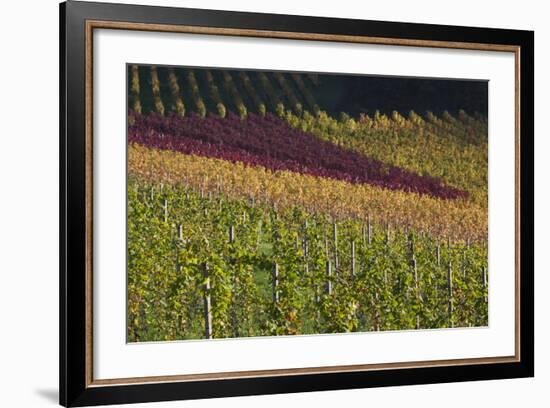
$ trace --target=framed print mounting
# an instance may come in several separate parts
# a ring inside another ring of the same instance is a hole
[[[78,406],[521,377],[534,375],[533,280],[533,49],[534,33],[523,31],[67,1],[61,4],[60,209],[60,404]]]

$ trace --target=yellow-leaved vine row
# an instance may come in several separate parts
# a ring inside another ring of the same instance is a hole
[[[485,241],[487,237],[488,214],[487,208],[469,200],[443,200],[411,193],[389,190],[362,184],[352,184],[341,181],[299,174],[288,171],[271,171],[261,167],[253,167],[218,159],[187,155],[172,151],[152,149],[135,144],[130,144],[128,152],[128,174],[150,182],[187,185],[206,191],[218,191],[235,198],[246,197],[280,206],[300,205],[309,211],[328,214],[336,219],[352,218],[363,219],[371,218],[375,223],[382,224],[389,223],[395,228],[412,228],[441,239],[449,239],[453,241]]]
[[[425,119],[411,111],[407,119],[395,111],[390,117],[377,112],[372,118],[363,114],[360,119],[356,120],[344,114],[338,121],[321,111],[316,117],[306,112],[302,116],[298,116],[287,110],[284,115],[284,119],[293,126],[335,144],[384,162],[422,175],[428,175],[441,178],[447,185],[469,192],[471,201],[485,208],[488,208],[488,154],[487,123],[483,120],[474,118],[461,111],[457,120],[446,111],[442,116],[443,120],[428,112]]]

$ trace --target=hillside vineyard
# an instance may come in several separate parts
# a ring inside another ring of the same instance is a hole
[[[350,75],[128,65],[128,89],[128,294],[127,334],[130,342],[466,327],[488,326],[488,188],[487,183],[488,149],[485,83],[409,79],[371,78]],[[401,104],[411,103],[410,109],[387,109],[398,92],[402,92]],[[432,110],[417,112],[414,107],[432,104]]]

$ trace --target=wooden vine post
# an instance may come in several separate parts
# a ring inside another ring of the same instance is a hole
[[[437,266],[436,276],[439,276],[441,264],[441,247],[439,243],[438,243],[436,247],[436,268]],[[439,284],[436,278],[435,283],[435,293],[436,299],[439,299]]]
[[[326,280],[327,278],[326,285],[326,294],[330,296],[331,294],[332,296],[332,266],[330,260],[326,260]]]
[[[466,279],[466,265],[467,261],[466,256],[466,250],[463,250],[462,253],[462,266],[461,264],[462,275],[463,279]]]
[[[305,277],[309,276],[309,256],[308,249],[307,230],[308,226],[307,219],[304,223],[304,227],[303,246],[304,267]]]
[[[178,223],[177,230],[177,238],[175,243],[176,261],[176,270],[178,274],[182,272],[182,268],[180,260],[180,252],[183,242],[183,238],[182,225]]]
[[[448,263],[447,276],[448,298],[448,307],[449,319],[451,327],[454,327],[453,316],[453,294],[452,273],[452,266],[451,262]]]
[[[414,258],[415,247],[414,244],[414,238],[412,233],[410,232],[409,231],[408,236],[409,251],[412,259],[413,258]]]
[[[417,265],[417,261],[415,257],[413,257],[411,263],[411,265],[413,273],[415,288],[417,295],[417,297],[421,298],[419,291],[419,279]]]
[[[367,241],[370,246],[372,242],[372,231],[371,218],[369,213],[367,220],[367,236],[368,238]]]
[[[203,267],[203,273],[204,285],[203,289],[204,293],[204,309],[205,331],[205,339],[212,339],[212,321],[211,300],[211,296],[210,294],[211,290],[210,281],[210,277],[208,271],[208,264],[204,262]]]
[[[411,265],[413,273],[415,289],[415,295],[417,302],[422,302],[422,296],[420,292],[419,285],[419,279],[416,259],[413,254]],[[420,317],[417,313],[416,318],[416,329],[420,329]]]
[[[385,249],[385,257],[387,257],[390,238],[390,229],[389,222],[386,222],[385,227],[385,237],[384,241]],[[383,277],[384,285],[388,285],[388,273],[387,268],[384,268],[384,273]]]
[[[273,303],[278,304],[279,302],[279,291],[278,287],[279,285],[279,265],[276,263],[274,263],[272,274],[273,297]]]
[[[375,331],[380,331],[380,315],[378,310],[378,306],[380,302],[380,298],[378,290],[376,290],[375,297],[374,311],[375,329]]]
[[[487,276],[487,270],[483,265],[482,270],[482,286],[484,294],[484,300],[487,304],[488,299],[487,292],[487,281],[488,283]]]
[[[355,279],[356,273],[356,266],[355,247],[355,243],[352,239],[351,244],[351,278],[352,280]]]
[[[229,243],[232,244],[234,243],[235,239],[235,234],[234,227],[232,224],[229,228]]]
[[[237,277],[232,267],[232,274],[231,295],[232,303],[233,307],[231,308],[230,315],[231,321],[234,328],[234,336],[239,338],[239,322],[237,316],[235,304],[236,299],[237,285]],[[229,264],[234,265],[235,261],[234,256],[234,247],[233,245],[235,241],[235,230],[233,225],[230,225],[228,233],[229,236],[230,252]]]
[[[334,252],[334,267],[335,271],[338,271],[339,266],[338,251],[338,235],[337,224],[335,221],[333,224],[333,232]]]

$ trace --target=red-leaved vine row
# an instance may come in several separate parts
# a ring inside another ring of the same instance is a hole
[[[183,117],[172,114],[165,116],[154,113],[142,115],[130,111],[131,118],[128,133],[128,143],[136,143],[153,148],[222,159],[254,166],[261,166],[273,171],[286,170],[321,177],[343,180],[352,183],[364,183],[385,188],[428,195],[444,199],[466,198],[469,193],[444,185],[440,179],[428,176],[422,176],[397,167],[388,165],[360,154],[347,150],[292,127],[283,120],[269,113],[264,116],[249,113],[245,120],[229,112],[226,118],[209,114],[204,118],[194,114]]]

